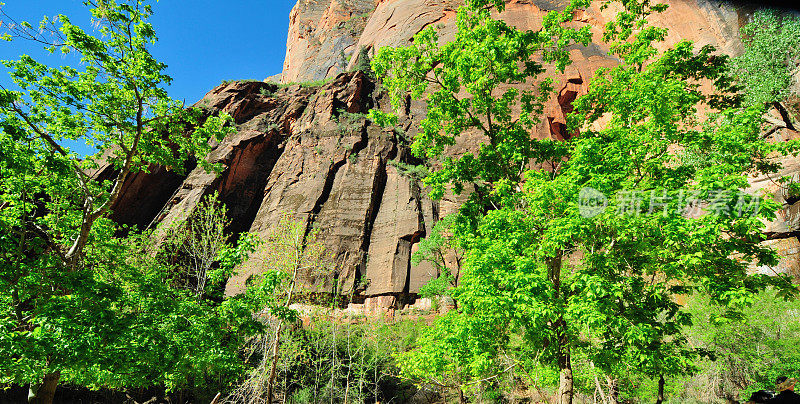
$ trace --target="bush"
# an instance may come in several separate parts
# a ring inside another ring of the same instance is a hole
[[[745,103],[749,105],[756,105],[777,102],[784,102],[792,93],[792,77],[796,70],[797,63],[800,58],[800,19],[792,15],[780,13],[776,10],[762,9],[754,13],[751,20],[742,30],[745,53],[733,59],[733,67],[743,89]]]
[[[383,402],[395,398],[401,401],[400,397],[409,396],[413,389],[411,385],[398,379],[391,352],[409,350],[424,323],[410,320],[391,323],[376,319],[361,322],[362,318],[350,316],[342,318],[325,313],[311,316],[307,327],[295,326],[284,331],[276,383],[277,395],[287,397],[289,402],[304,403],[339,402]],[[259,365],[226,401],[231,403],[262,402],[266,367]],[[259,361],[265,357],[263,347],[270,347],[270,342],[263,339],[253,339],[251,343],[251,357]]]
[[[770,290],[758,295],[752,306],[746,310],[743,317],[737,321],[716,321],[715,318],[721,314],[719,309],[710,305],[707,298],[697,297],[691,299],[688,306],[695,319],[695,325],[690,329],[689,337],[693,344],[711,350],[715,355],[715,360],[708,359],[699,363],[701,370],[700,375],[694,380],[706,385],[705,391],[701,391],[701,396],[728,396],[746,398],[754,391],[763,389],[774,390],[774,381],[779,375],[800,375],[800,352],[797,348],[800,344],[800,308],[795,301],[785,300],[774,291]]]

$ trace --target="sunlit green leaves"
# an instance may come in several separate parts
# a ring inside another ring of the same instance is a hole
[[[589,39],[582,29],[564,28],[578,2],[563,12],[547,14],[541,32],[519,32],[490,18],[487,9],[461,9],[455,41],[439,46],[433,31],[420,35],[410,47],[381,51],[373,63],[393,96],[394,107],[400,108],[406,95],[428,101],[428,112],[413,147],[416,154],[440,162],[425,180],[433,198],[469,190],[470,197],[453,220],[451,230],[464,249],[464,271],[451,295],[458,301],[458,311],[443,318],[420,339],[419,349],[399,356],[402,370],[411,377],[462,388],[499,370],[499,355],[509,355],[511,335],[524,335],[526,349],[519,360],[531,366],[563,364],[566,351],[579,356],[610,376],[635,372],[652,377],[689,374],[696,370],[693,362],[707,352],[689,347],[682,331],[693,321],[677,302],[680,296],[696,293],[710,296],[726,318],[737,318],[743,308],[753,303],[753,293],[771,286],[788,296],[797,291],[785,278],[747,274],[750,264],[775,265],[775,252],[760,246],[762,221],[770,219],[778,204],[763,195],[741,196],[749,175],[777,172],[776,156],[797,150],[795,144],[769,144],[761,136],[762,107],[740,108],[727,58],[708,45],[699,49],[684,41],[661,53],[654,45],[666,37],[666,30],[648,25],[646,17],[667,7],[647,1],[622,1],[622,10],[606,28],[604,39],[624,62],[620,67],[598,71],[587,95],[577,98],[569,123],[580,135],[563,143],[529,138],[550,88],[541,66],[529,61],[534,53],[562,68],[569,62],[565,45]],[[441,157],[459,136],[471,131],[485,135],[486,143],[475,153]],[[610,202],[599,215],[588,217],[580,214],[580,194],[588,186]],[[702,214],[686,214],[687,195],[692,195],[706,207]],[[541,90],[528,91],[537,79]]]
[[[745,45],[745,52],[733,59],[733,67],[737,75],[737,81],[742,84],[746,103],[750,105],[761,105],[773,102],[783,102],[791,94],[792,76],[797,72],[797,63],[800,57],[800,18],[789,13],[784,14],[776,10],[760,9],[753,14],[749,23],[742,28],[742,39]]]
[[[219,139],[231,130],[229,116],[209,117],[168,97],[166,88],[171,80],[164,72],[166,66],[153,58],[150,47],[157,37],[148,19],[153,12],[144,1],[87,1],[95,22],[93,30],[84,30],[64,16],[44,19],[37,29],[25,22],[14,27],[4,39],[40,41],[47,50],[71,53],[80,59],[74,66],[53,67],[22,54],[18,60],[2,62],[21,91],[0,88],[0,261],[0,299],[8,309],[0,312],[0,356],[11,359],[0,362],[0,383],[34,383],[47,373],[59,372],[64,380],[90,387],[150,386],[155,382],[174,388],[199,379],[215,369],[230,377],[240,370],[235,339],[244,334],[231,334],[232,329],[254,327],[251,316],[231,316],[236,311],[201,302],[168,283],[170,267],[139,249],[145,241],[118,238],[123,231],[106,218],[128,176],[161,165],[180,172],[194,159],[214,170],[204,159],[211,139]],[[98,148],[97,156],[77,156],[64,145],[72,140]],[[108,178],[96,180],[87,173],[109,162]],[[219,283],[230,272],[217,274]]]

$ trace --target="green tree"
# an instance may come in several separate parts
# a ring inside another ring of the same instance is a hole
[[[182,280],[200,299],[204,293],[211,292],[207,288],[207,283],[212,274],[213,267],[222,252],[230,248],[228,241],[229,235],[225,233],[225,228],[231,223],[227,216],[227,210],[218,199],[217,192],[203,198],[203,199],[187,218],[173,222],[163,236],[165,245],[173,255],[177,255],[184,259],[181,266],[186,269],[177,276],[186,278]],[[213,286],[225,286],[217,284]]]
[[[5,264],[0,269],[0,297],[3,301],[0,341],[8,359],[0,364],[2,382],[31,383],[31,402],[49,402],[60,379],[89,383],[91,373],[107,370],[121,375],[122,358],[111,349],[120,345],[120,333],[128,326],[117,316],[124,294],[119,283],[98,273],[107,264],[117,228],[107,219],[110,208],[119,199],[125,182],[132,173],[145,172],[156,163],[180,171],[191,158],[211,168],[202,158],[209,150],[208,139],[225,136],[228,117],[204,117],[201,110],[185,109],[183,104],[168,97],[165,88],[172,81],[164,72],[166,66],[153,58],[149,48],[157,41],[153,27],[148,21],[153,9],[143,1],[88,0],[84,3],[90,9],[96,29],[94,34],[72,24],[66,16],[43,20],[37,29],[28,23],[7,24],[3,40],[36,40],[52,53],[61,52],[76,56],[77,66],[51,67],[24,54],[18,61],[3,61],[19,90],[0,88],[0,253]],[[97,155],[82,158],[64,146],[69,140],[88,144],[100,150]],[[112,179],[100,182],[88,174],[102,162],[110,163],[115,170]]]
[[[432,265],[436,270],[438,276],[432,279],[420,289],[420,295],[427,298],[436,299],[449,295],[450,290],[458,285],[461,269],[461,264],[463,252],[454,237],[450,228],[457,216],[450,215],[438,221],[424,239],[420,241],[418,250],[412,257],[412,265],[418,265],[424,261]]]
[[[490,4],[502,11],[505,2],[471,1],[457,13],[457,31],[455,40],[439,47],[435,28],[429,27],[415,36],[412,46],[401,48],[382,48],[373,61],[373,69],[383,80],[394,106],[399,109],[409,90],[413,98],[424,98],[428,104],[428,113],[412,147],[417,156],[435,159],[440,157],[446,146],[454,144],[456,137],[467,131],[476,130],[486,135],[490,141],[477,154],[467,153],[458,159],[444,158],[441,169],[432,172],[424,182],[432,188],[431,197],[441,198],[450,183],[459,194],[467,183],[473,192],[463,207],[454,231],[465,249],[475,251],[473,239],[467,240],[466,234],[473,232],[486,209],[502,202],[503,197],[520,184],[530,161],[554,161],[562,148],[557,144],[532,141],[529,133],[538,121],[544,102],[551,92],[551,80],[543,80],[534,88],[532,81],[546,72],[543,65],[534,61],[535,56],[563,70],[570,63],[566,47],[576,41],[587,45],[591,37],[588,28],[572,29],[562,25],[572,20],[575,9],[588,3],[575,1],[563,11],[547,13],[540,31],[521,31],[490,17]],[[496,304],[475,311],[473,298],[456,290],[454,294],[461,306],[459,313],[449,314],[439,321],[438,326],[420,340],[420,351],[399,359],[404,372],[412,377],[438,380],[438,384],[462,386],[472,377],[479,378],[492,372],[493,359],[507,338],[503,296],[497,295]],[[395,116],[372,111],[373,121],[389,125],[396,125]],[[571,378],[565,367],[564,388],[571,390]],[[473,275],[466,269],[461,285]],[[522,90],[501,84],[526,85]],[[521,111],[515,115],[512,111],[517,108]]]
[[[508,350],[513,333],[522,335],[527,345],[541,348],[536,359],[559,369],[558,404],[571,403],[574,392],[572,356],[580,351],[608,375],[637,371],[656,378],[692,372],[692,361],[701,352],[688,348],[682,332],[692,318],[675,300],[680,294],[705,293],[731,317],[752,301],[752,294],[771,284],[787,295],[796,290],[785,277],[749,276],[747,270],[749,263],[775,264],[775,252],[760,246],[762,219],[772,217],[777,205],[767,197],[742,195],[749,174],[776,171],[773,155],[793,151],[793,146],[766,143],[760,133],[763,108],[736,108],[725,57],[716,55],[712,46],[697,50],[686,41],[659,55],[653,43],[664,39],[667,30],[647,25],[647,15],[665,10],[666,6],[645,1],[622,1],[624,8],[606,28],[604,39],[624,62],[620,67],[598,72],[587,95],[577,99],[570,126],[581,134],[565,142],[531,139],[530,135],[550,86],[547,80],[540,82],[540,94],[499,85],[522,84],[542,74],[544,69],[530,59],[536,52],[562,69],[570,61],[562,49],[573,40],[589,41],[587,27],[578,30],[563,28],[580,2],[545,17],[540,32],[520,32],[490,18],[486,2],[474,2],[459,11],[455,41],[439,46],[433,28],[420,32],[410,47],[380,50],[372,64],[398,108],[407,92],[428,102],[428,111],[412,149],[419,155],[440,159],[441,167],[424,180],[438,199],[450,185],[457,194],[469,184],[470,198],[460,211],[454,232],[465,251],[463,278],[453,293],[460,307],[442,318],[419,339],[419,348],[398,358],[403,372],[411,378],[443,381],[445,377],[462,386],[500,371],[497,358]],[[464,132],[477,130],[489,139],[476,154],[442,158],[443,150]],[[374,120],[393,125],[393,115],[372,112]],[[705,214],[690,214],[691,200],[706,207]],[[716,92],[707,94],[700,91],[700,83],[713,83]]]
[[[282,215],[275,229],[263,239],[258,239],[252,257],[246,264],[246,268],[252,269],[255,274],[247,280],[245,292],[240,297],[268,326],[256,340],[255,347],[262,359],[257,367],[251,370],[248,379],[232,393],[230,399],[236,402],[272,402],[277,390],[277,373],[283,339],[287,327],[297,322],[299,318],[298,311],[290,307],[298,298],[302,290],[304,280],[330,276],[332,269],[330,260],[322,243],[317,240],[317,230],[306,231],[305,223],[287,213]]]
[[[798,123],[795,113],[785,106],[788,97],[796,94],[793,77],[797,74],[800,57],[800,18],[794,15],[771,9],[759,9],[753,14],[751,19],[741,30],[745,53],[733,59],[733,67],[743,91],[745,105],[771,105],[776,107],[785,121],[783,125],[795,129]]]
[[[371,59],[369,55],[369,48],[362,46],[358,52],[356,61],[352,71],[361,71],[368,75],[372,75],[373,74],[371,66]]]

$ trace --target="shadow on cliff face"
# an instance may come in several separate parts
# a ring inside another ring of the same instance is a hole
[[[800,12],[800,4],[792,0],[787,0],[783,1],[779,0],[755,1],[751,0],[727,0],[723,1],[719,0],[713,0],[716,2],[722,2],[735,5],[737,8],[754,10],[760,8],[773,8],[791,12]]]
[[[123,186],[122,195],[111,208],[111,219],[118,223],[136,227],[141,230],[150,226],[167,202],[187,177],[162,166],[154,166],[149,167],[149,172],[141,172],[130,175]],[[116,171],[107,168],[96,177],[100,180],[109,179],[116,175]],[[186,166],[185,173],[193,170],[196,166],[196,162],[191,162]]]
[[[275,164],[282,154],[281,137],[276,131],[266,136],[252,139],[239,146],[231,160],[230,167],[220,181],[219,190],[222,202],[228,209],[228,215],[232,222],[226,230],[235,238],[241,233],[249,230],[254,220],[263,199],[265,186]]]

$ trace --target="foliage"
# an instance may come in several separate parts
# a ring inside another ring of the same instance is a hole
[[[417,181],[423,181],[429,172],[427,167],[423,164],[411,164],[405,163],[397,159],[388,160],[387,164],[396,168],[401,176],[407,177]]]
[[[335,118],[339,134],[343,136],[351,136],[363,129],[365,122],[368,117],[365,113],[352,113],[343,109],[339,109]]]
[[[800,342],[800,312],[795,301],[785,299],[775,290],[768,290],[755,296],[752,306],[744,310],[741,318],[734,321],[714,321],[722,313],[706,297],[693,298],[687,305],[699,324],[688,330],[689,337],[696,344],[715,352],[715,360],[707,360],[699,363],[703,377],[699,381],[705,384],[706,395],[712,395],[747,398],[752,392],[764,389],[774,390],[777,377],[787,375],[797,375],[800,371],[800,354],[796,348]]]
[[[183,259],[180,266],[185,272],[187,279],[177,279],[182,282],[189,282],[184,286],[199,297],[208,291],[206,287],[207,282],[212,275],[212,268],[223,251],[230,249],[228,242],[229,235],[225,234],[225,229],[231,223],[227,216],[227,209],[219,202],[217,194],[215,193],[204,198],[187,218],[170,223],[170,229],[164,234],[165,240],[165,245],[173,255],[179,255]],[[225,280],[228,278],[216,276],[217,280]]]
[[[306,232],[305,223],[297,219],[291,214],[286,213],[281,216],[279,222],[270,234],[260,240],[245,265],[245,270],[250,269],[255,274],[246,281],[247,289],[243,298],[253,302],[253,307],[290,323],[297,320],[297,312],[289,309],[293,295],[299,292],[302,286],[300,279],[313,279],[327,275],[332,271],[331,263],[323,246],[318,240],[316,231]]]
[[[332,77],[313,81],[300,82],[296,82],[282,83],[277,84],[278,88],[284,88],[298,85],[304,88],[315,88],[320,87],[332,82],[336,78]]]
[[[574,10],[585,2],[574,2],[563,11],[548,13],[540,31],[520,31],[503,22],[491,18],[485,2],[470,2],[469,6],[460,8],[457,15],[457,33],[454,41],[440,46],[434,27],[428,27],[416,35],[410,47],[381,49],[373,61],[373,70],[381,77],[396,109],[400,107],[408,91],[415,98],[425,98],[429,109],[411,150],[419,157],[438,158],[446,146],[454,144],[456,137],[469,130],[477,130],[489,137],[489,144],[482,146],[476,156],[468,152],[458,159],[444,158],[441,169],[426,176],[425,183],[432,187],[431,197],[438,199],[444,195],[446,185],[452,184],[455,193],[461,193],[468,182],[474,191],[461,210],[460,221],[454,230],[466,250],[474,250],[475,241],[462,238],[486,206],[491,206],[503,190],[521,181],[529,160],[546,157],[551,151],[538,149],[528,133],[535,126],[551,87],[549,79],[542,81],[535,91],[515,87],[499,90],[500,84],[523,84],[544,73],[544,66],[532,60],[535,55],[563,70],[570,61],[565,46],[575,42],[587,44],[591,36],[587,27],[575,30],[561,25],[573,19]],[[508,318],[501,312],[509,307],[494,299],[493,303],[485,302],[480,309],[462,308],[461,313],[452,312],[438,321],[436,327],[421,337],[419,350],[398,359],[405,375],[432,381],[445,386],[459,387],[472,378],[491,374],[498,349],[507,339]],[[396,116],[372,110],[372,119],[382,125],[397,126]],[[496,294],[496,286],[482,285],[482,290]],[[473,299],[456,291],[457,299]],[[521,109],[517,118],[511,114],[514,108]],[[503,9],[503,2],[495,2],[498,9]],[[512,281],[517,286],[521,280]]]
[[[89,386],[139,385],[162,382],[174,387],[202,375],[201,368],[226,367],[214,355],[229,355],[225,350],[193,355],[187,353],[219,343],[228,329],[225,314],[202,316],[206,308],[184,300],[180,292],[164,287],[162,267],[142,268],[125,263],[135,251],[114,235],[120,230],[107,219],[110,209],[118,200],[125,182],[133,173],[147,172],[154,164],[181,171],[192,158],[209,170],[217,168],[202,158],[210,151],[209,139],[221,139],[230,129],[228,116],[206,117],[200,109],[184,109],[183,104],[168,97],[165,88],[172,81],[164,72],[166,66],[153,58],[150,48],[157,39],[149,21],[153,9],[143,1],[88,0],[97,35],[87,32],[62,15],[53,20],[45,19],[37,29],[27,23],[7,26],[6,40],[26,39],[43,43],[51,53],[58,51],[79,56],[80,66],[51,67],[23,54],[18,61],[3,61],[19,90],[0,88],[0,253],[5,264],[0,269],[0,297],[4,302],[0,343],[7,360],[0,364],[2,383],[34,383],[46,375]],[[69,141],[83,142],[98,149],[100,153],[82,159],[63,145]],[[171,369],[155,366],[149,370],[143,365],[155,357],[160,354],[159,363],[174,365]],[[108,163],[108,175],[89,176],[88,172]],[[173,357],[166,347],[185,357]],[[164,326],[164,333],[155,331],[156,326]],[[154,326],[146,322],[160,319]]]
[[[299,386],[309,386],[314,398],[311,402],[327,402],[332,399],[339,402],[389,401],[393,396],[399,398],[403,386],[396,376],[396,370],[391,356],[392,352],[407,350],[423,323],[407,320],[394,324],[375,319],[368,322],[353,321],[350,317],[326,319],[322,316],[313,316],[309,321],[311,325],[308,329],[298,330],[294,333],[291,351],[292,355],[286,355],[281,366],[284,385],[289,392]]]
[[[433,265],[439,275],[420,288],[420,295],[429,298],[435,298],[449,295],[450,290],[458,285],[460,274],[463,251],[460,247],[452,234],[451,228],[456,218],[453,214],[438,221],[427,236],[420,241],[418,250],[412,257],[412,265],[418,265],[424,261]],[[448,261],[453,261],[455,268],[448,267]]]
[[[646,1],[623,1],[624,9],[606,28],[604,38],[625,64],[598,72],[587,95],[577,99],[569,124],[581,135],[563,143],[529,138],[550,88],[548,80],[539,83],[540,94],[499,85],[525,83],[543,73],[543,68],[530,60],[535,51],[562,69],[570,60],[562,48],[573,40],[588,42],[589,32],[561,27],[581,2],[544,18],[541,32],[520,32],[488,17],[488,8],[460,8],[455,41],[440,46],[431,27],[418,34],[410,47],[381,50],[372,63],[398,108],[406,94],[427,100],[428,112],[413,146],[416,155],[440,159],[441,167],[425,179],[433,198],[442,198],[448,185],[458,194],[469,187],[470,197],[458,215],[452,231],[465,252],[463,276],[452,294],[459,301],[459,310],[448,313],[418,339],[418,349],[397,357],[404,376],[463,389],[503,371],[501,361],[515,333],[537,350],[519,358],[523,363],[532,357],[559,370],[559,403],[571,403],[574,392],[573,357],[582,357],[616,382],[632,372],[654,378],[692,374],[695,359],[708,353],[688,346],[683,330],[692,324],[692,315],[675,302],[677,296],[697,293],[708,294],[723,318],[736,318],[753,300],[753,294],[771,285],[785,297],[797,292],[786,277],[748,276],[749,263],[775,264],[775,252],[760,246],[762,220],[771,218],[778,204],[764,196],[739,196],[751,173],[774,173],[780,166],[771,158],[795,150],[794,144],[769,144],[760,136],[763,108],[737,108],[726,59],[709,46],[697,49],[685,41],[660,54],[652,44],[666,37],[666,30],[645,25],[648,15],[666,7]],[[477,130],[489,139],[476,155],[442,157],[442,151],[466,130]],[[610,204],[588,215],[581,211],[587,195]],[[373,121],[396,126],[396,117],[373,110]],[[675,150],[690,150],[697,155],[691,164],[681,164]],[[708,207],[703,214],[689,214],[689,198]],[[701,91],[701,83],[714,84],[710,95]]]
[[[526,162],[533,156],[528,155],[528,131],[537,123],[536,116],[543,108],[543,102],[551,86],[547,79],[538,86],[539,96],[531,90],[506,89],[502,94],[495,90],[502,83],[522,83],[543,73],[542,64],[530,60],[537,54],[561,68],[568,64],[568,54],[565,47],[573,41],[587,44],[590,36],[587,26],[577,31],[562,27],[560,23],[570,20],[578,2],[560,13],[550,12],[541,31],[520,32],[502,21],[491,19],[487,9],[476,11],[463,7],[459,9],[457,20],[458,29],[455,40],[439,47],[435,29],[431,25],[416,35],[411,46],[400,48],[382,48],[372,62],[373,70],[381,77],[395,108],[399,108],[409,91],[414,99],[424,97],[430,110],[420,124],[421,131],[412,147],[419,157],[439,157],[445,146],[454,144],[455,137],[468,130],[476,129],[489,134],[495,143],[504,140],[520,148],[502,160],[494,147],[482,147],[477,156],[469,153],[457,161],[445,158],[442,169],[429,176],[425,183],[433,188],[432,197],[441,198],[445,185],[452,180],[456,193],[460,192],[465,182],[470,182],[478,187],[476,195],[487,196],[496,180],[505,177],[520,179]],[[371,110],[372,121],[385,126],[397,126],[396,116]],[[518,119],[511,119],[511,108],[515,104],[523,109]],[[455,96],[463,91],[467,96],[460,98]],[[489,117],[484,122],[477,117]]]
[[[4,384],[34,382],[50,369],[60,371],[62,381],[92,388],[144,388],[164,385],[168,390],[216,386],[220,388],[237,379],[244,370],[237,351],[244,337],[260,330],[260,324],[252,320],[250,313],[235,299],[219,304],[206,300],[198,300],[193,292],[170,284],[175,268],[167,264],[155,248],[150,232],[121,238],[111,236],[103,243],[93,244],[90,254],[91,271],[57,272],[50,275],[71,293],[50,298],[37,307],[36,316],[31,319],[31,330],[20,329],[14,320],[13,305],[7,294],[3,294],[4,305],[0,347],[3,357],[14,358],[0,366]]]
[[[324,247],[317,239],[317,231],[306,231],[305,222],[296,219],[290,214],[283,214],[275,229],[256,247],[245,268],[255,269],[255,274],[247,280],[245,291],[240,297],[248,306],[253,313],[258,313],[270,326],[260,335],[262,359],[256,369],[251,369],[248,380],[232,395],[248,402],[265,399],[268,403],[272,401],[277,387],[276,383],[277,371],[285,327],[294,325],[298,320],[298,312],[291,307],[303,286],[302,280],[312,280],[329,275],[332,270],[331,264]]]
[[[220,85],[224,86],[233,83],[238,83],[236,82],[243,83],[258,83],[262,82],[261,80],[251,79],[241,79],[237,80],[223,80]]]
[[[371,59],[369,55],[369,48],[362,46],[359,50],[357,57],[356,62],[351,71],[361,71],[370,76],[374,74],[372,70],[371,63]]]
[[[800,18],[794,15],[771,9],[759,9],[752,15],[751,20],[741,29],[745,52],[734,58],[732,66],[744,91],[744,101],[746,105],[761,105],[785,101],[793,92],[793,77],[797,72],[797,64],[800,60]]]
[[[331,402],[362,402],[402,400],[410,386],[399,379],[390,353],[409,349],[420,330],[426,326],[425,322],[409,319],[390,323],[380,319],[368,319],[356,314],[337,312],[321,308],[307,314],[305,325],[285,329],[282,336],[283,344],[278,365],[277,386],[277,395],[285,397],[290,402],[316,403]],[[250,377],[224,401],[230,403],[255,403],[264,402],[264,387],[267,368],[262,365],[251,373]],[[264,337],[251,340],[248,352],[255,359],[269,354],[270,338]]]

